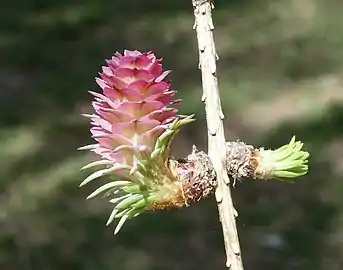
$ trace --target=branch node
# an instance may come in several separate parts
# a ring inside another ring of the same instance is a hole
[[[233,207],[234,214],[235,218],[238,217],[238,213],[236,209]]]
[[[219,111],[221,112],[219,112],[221,120],[224,120],[225,118],[225,116],[222,110]]]
[[[219,205],[221,203],[223,198],[222,199],[222,194],[220,192],[216,192],[215,195],[216,201]]]
[[[206,95],[207,94],[203,93],[201,99],[202,102],[205,102],[206,100]]]
[[[193,27],[193,30],[195,30],[197,25],[197,23],[195,19],[192,29]]]

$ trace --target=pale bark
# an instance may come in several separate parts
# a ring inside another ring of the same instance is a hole
[[[192,0],[194,11],[195,21],[194,25],[197,35],[199,54],[199,68],[201,69],[203,89],[203,95],[202,100],[205,104],[208,132],[208,153],[216,173],[218,184],[215,193],[216,200],[218,205],[219,217],[222,224],[225,249],[227,259],[226,266],[233,270],[243,270],[243,267],[239,242],[235,219],[237,213],[233,205],[230,188],[230,180],[226,171],[226,143],[223,126],[223,120],[224,116],[222,111],[218,87],[216,72],[216,60],[217,56],[212,31],[214,28],[212,20],[212,14],[213,2],[204,0]]]

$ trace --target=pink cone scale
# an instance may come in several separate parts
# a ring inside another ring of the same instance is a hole
[[[90,150],[99,156],[100,160],[87,165],[83,169],[99,166],[103,166],[81,182],[82,186],[102,176],[106,176],[110,180],[87,197],[92,198],[100,194],[105,195],[114,206],[113,210],[107,223],[110,224],[116,218],[120,219],[115,231],[116,234],[126,221],[148,210],[166,209],[176,207],[181,207],[188,204],[187,191],[188,183],[179,177],[176,167],[177,162],[170,159],[169,145],[181,126],[194,121],[193,116],[177,116],[178,110],[170,106],[181,101],[173,98],[177,92],[171,89],[171,82],[166,80],[169,71],[164,71],[161,62],[152,52],[142,53],[138,51],[131,51],[125,50],[123,54],[117,52],[112,58],[106,61],[107,65],[103,67],[96,82],[101,89],[101,93],[90,92],[94,98],[92,105],[94,110],[93,114],[83,115],[91,119],[91,134],[96,143],[79,149]]]

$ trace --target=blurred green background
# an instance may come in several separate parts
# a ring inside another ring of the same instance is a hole
[[[167,212],[145,214],[126,224],[118,236],[113,236],[113,227],[105,227],[110,205],[104,200],[85,201],[85,197],[98,185],[77,188],[88,172],[80,172],[79,167],[96,158],[88,153],[75,151],[77,147],[90,143],[89,123],[79,115],[91,112],[89,90],[98,90],[93,80],[105,59],[115,52],[125,49],[151,50],[164,59],[164,67],[174,70],[171,76],[179,98],[185,99],[180,108],[183,114],[196,113],[197,122],[184,129],[174,143],[174,156],[183,157],[190,151],[192,144],[206,150],[206,127],[201,96],[200,73],[197,67],[197,43],[192,29],[193,13],[190,0],[58,0],[20,0],[1,2],[0,12],[0,270],[55,270],[59,269],[84,270],[169,270],[224,269],[225,261],[221,230],[213,197],[186,209]],[[305,149],[311,152],[309,174],[294,184],[246,180],[233,190],[235,204],[239,214],[237,221],[245,269],[261,270],[318,269],[343,270],[343,136],[343,1],[337,0],[217,0],[214,15],[216,29],[215,38],[219,56],[218,71],[223,108],[226,115],[225,125],[227,139],[234,140],[238,138],[259,147],[273,148],[288,142],[294,134],[305,143]]]

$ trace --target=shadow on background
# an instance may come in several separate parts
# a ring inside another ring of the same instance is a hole
[[[104,0],[68,1],[20,1],[3,3],[0,12],[0,108],[0,268],[6,270],[73,269],[148,269],[224,269],[224,253],[220,226],[214,199],[210,198],[190,208],[162,213],[148,213],[128,223],[119,236],[113,237],[113,228],[106,228],[105,223],[110,209],[105,200],[85,201],[85,197],[96,185],[80,189],[78,185],[86,175],[78,169],[95,157],[74,150],[90,142],[88,122],[79,115],[91,111],[90,98],[86,90],[98,90],[93,79],[104,62],[113,52],[125,49],[151,50],[164,59],[165,69],[172,69],[173,86],[185,102],[179,106],[183,114],[196,113],[197,122],[184,129],[175,142],[173,150],[176,156],[185,156],[194,144],[206,150],[206,129],[203,105],[200,101],[201,91],[195,35],[192,29],[193,20],[191,2],[170,0],[159,1],[145,0],[108,1]],[[305,143],[305,147],[311,154],[309,174],[294,184],[245,180],[234,189],[235,203],[240,215],[237,221],[246,269],[286,270],[291,269],[343,269],[343,219],[342,186],[343,118],[343,43],[342,2],[318,0],[238,1],[217,0],[214,16],[216,27],[215,37],[219,56],[218,69],[223,106],[227,119],[225,123],[227,138],[244,140],[255,145],[270,148],[286,143],[294,134]]]

